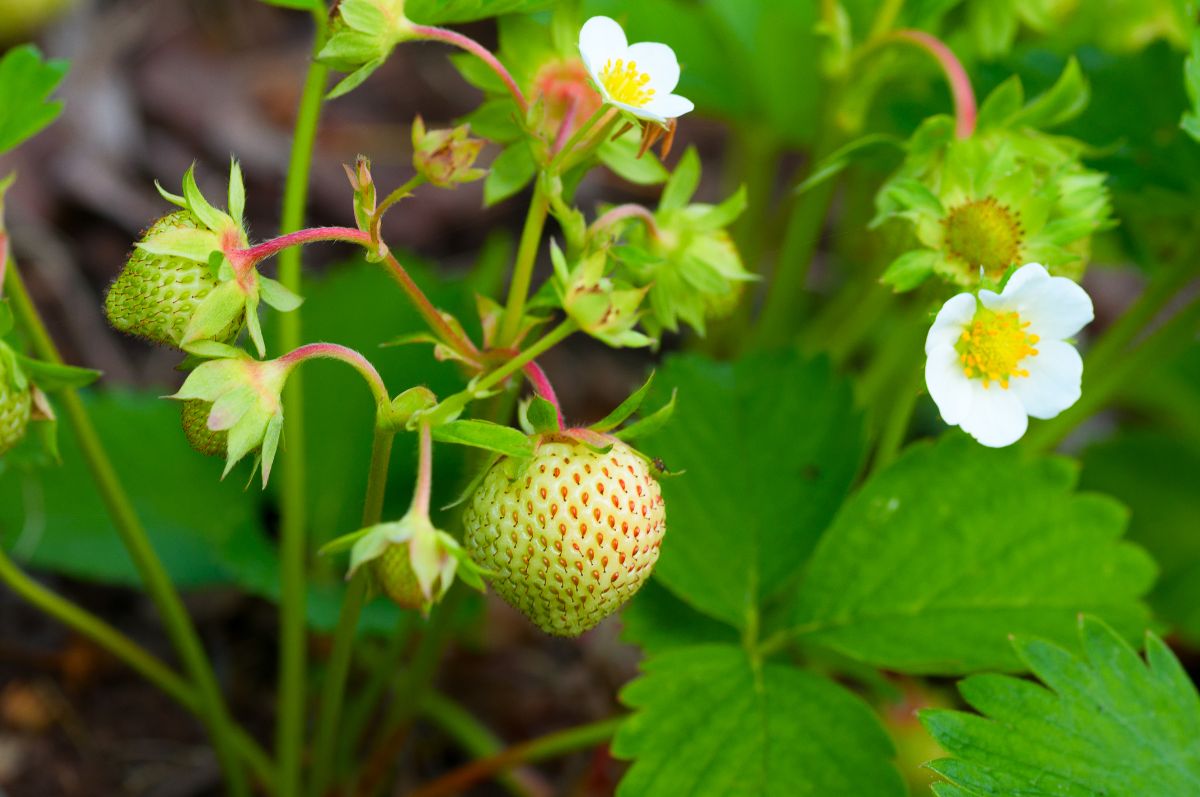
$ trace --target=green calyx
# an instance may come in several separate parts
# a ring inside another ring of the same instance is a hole
[[[440,187],[449,187],[481,179],[488,172],[473,167],[484,143],[482,139],[477,139],[469,137],[469,125],[461,125],[455,128],[427,130],[423,120],[418,116],[412,126],[413,160],[414,169],[431,184]]]

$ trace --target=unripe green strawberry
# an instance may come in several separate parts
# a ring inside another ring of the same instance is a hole
[[[0,456],[12,448],[23,438],[30,419],[32,396],[27,386],[22,389],[16,383],[15,375],[10,373],[5,358],[0,357]]]
[[[199,453],[209,456],[225,456],[227,451],[228,431],[213,431],[208,426],[209,415],[213,403],[198,399],[181,402],[181,420],[186,439],[191,447]]]
[[[177,257],[153,254],[136,247],[106,296],[105,306],[107,317],[114,328],[162,345],[178,347],[189,321],[202,301],[217,285],[208,265]],[[143,234],[143,240],[173,229],[207,229],[190,211],[180,210],[158,220]],[[217,338],[230,343],[240,330],[240,317]]]
[[[387,596],[402,608],[414,610],[424,610],[429,602],[421,588],[420,583],[411,561],[410,545],[406,542],[389,544],[380,556],[373,561],[376,581]],[[439,585],[435,585],[434,591],[439,592]]]
[[[577,636],[620,608],[644,583],[657,559],[665,527],[665,508],[660,489],[643,459],[618,440],[606,454],[564,435],[543,439],[531,460],[521,463],[505,458],[488,471],[464,513],[465,543],[474,562],[493,573],[492,584],[497,593],[548,634]]]

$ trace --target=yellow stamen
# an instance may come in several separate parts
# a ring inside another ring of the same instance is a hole
[[[1037,356],[1038,351],[1034,346],[1040,341],[1038,336],[1027,332],[1030,322],[1022,322],[1017,311],[999,313],[980,307],[972,321],[966,327],[955,346],[965,377],[983,379],[985,389],[990,387],[990,382],[997,382],[1007,391],[1013,378],[1029,377],[1029,371],[1019,366],[1025,358]]]
[[[650,79],[649,74],[638,71],[637,62],[631,61],[626,64],[623,59],[617,59],[615,66],[610,58],[605,64],[600,76],[601,82],[612,99],[618,102],[635,107],[642,107],[648,103],[655,94],[655,89],[646,87]]]

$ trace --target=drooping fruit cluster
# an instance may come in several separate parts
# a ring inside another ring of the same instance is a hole
[[[544,437],[531,460],[501,459],[488,471],[464,512],[465,542],[474,562],[493,572],[491,582],[497,593],[548,634],[577,636],[620,608],[644,583],[657,559],[665,527],[665,508],[660,489],[643,459],[619,440],[604,454],[568,436]]]
[[[105,307],[107,316],[114,329],[164,345],[178,348],[189,322],[200,304],[217,285],[208,265],[178,257],[154,254],[136,247],[106,296]],[[207,229],[190,211],[180,210],[158,220],[142,235],[144,240],[172,230]],[[240,319],[232,324],[217,338],[225,342],[231,341],[240,330]]]
[[[207,456],[225,456],[227,449],[228,431],[213,431],[208,426],[209,416],[213,403],[197,399],[191,399],[181,403],[181,420],[186,439],[191,447],[198,452]]]
[[[30,419],[32,399],[31,393],[27,385],[23,387],[19,386],[16,375],[10,372],[11,366],[6,364],[6,358],[0,356],[0,456],[14,447],[24,436]]]

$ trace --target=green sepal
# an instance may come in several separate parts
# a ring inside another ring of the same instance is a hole
[[[433,392],[424,386],[416,386],[406,390],[394,398],[391,403],[389,413],[391,421],[401,427],[408,423],[415,415],[437,405],[437,397]]]
[[[137,243],[138,248],[153,254],[178,257],[200,263],[209,263],[214,253],[220,254],[220,240],[214,232],[199,229],[175,228],[156,234]]]
[[[236,281],[229,281],[218,284],[201,303],[188,323],[181,341],[181,345],[216,337],[224,330],[242,313],[246,311],[248,298]],[[246,313],[248,326],[250,321],[250,313]]]
[[[181,347],[186,352],[201,358],[210,359],[249,359],[249,355],[243,350],[234,346],[213,340],[204,339],[187,343]]]
[[[258,311],[259,295],[256,291],[245,296],[245,320],[248,333],[260,357],[266,357],[266,347]]]
[[[658,410],[634,423],[614,433],[615,437],[625,442],[630,441],[642,436],[652,434],[665,426],[670,421],[675,409],[678,390],[673,390],[670,401]]]
[[[45,392],[52,392],[85,387],[94,383],[103,373],[96,370],[60,364],[45,362],[31,358],[16,352],[16,358],[24,372],[32,382]]]
[[[1008,123],[1014,127],[1023,126],[1045,129],[1063,124],[1075,118],[1085,110],[1090,100],[1090,88],[1076,58],[1072,56],[1058,79],[1050,89],[1035,98],[1009,118]]]
[[[246,193],[242,171],[239,163],[235,158],[231,158],[231,163],[228,190],[228,214],[235,222],[240,223],[244,215]]]
[[[196,163],[193,163],[184,174],[183,181],[183,190],[188,209],[207,227],[215,233],[221,232],[231,226],[236,226],[231,218],[215,208],[205,199],[196,182],[194,172]]]
[[[283,428],[283,413],[276,413],[270,418],[262,442],[259,466],[261,471],[263,487],[267,486],[272,469],[274,459],[276,455]]]
[[[587,427],[598,432],[607,432],[617,427],[635,413],[644,401],[653,383],[655,372],[652,371],[642,386],[618,405],[615,409],[602,419]]]
[[[154,180],[154,184],[159,194],[167,201],[183,209],[187,209],[187,202],[183,197],[170,192],[165,189],[158,180]]]
[[[344,552],[349,550],[361,539],[372,532],[375,527],[368,527],[336,538],[326,543],[318,549],[317,556],[326,556]]]
[[[273,308],[281,312],[290,312],[296,309],[303,303],[304,299],[276,280],[260,275],[259,280],[259,285],[262,301]]]
[[[542,434],[558,432],[562,430],[560,422],[558,409],[549,401],[538,395],[534,395],[521,405],[523,420],[527,422],[531,434]]]
[[[336,84],[325,96],[326,101],[333,100],[346,94],[358,87],[386,61],[386,56],[371,60],[355,70]]]
[[[659,204],[659,213],[683,208],[688,204],[698,188],[701,176],[701,162],[695,146],[689,146],[664,187]]]
[[[905,253],[896,258],[887,268],[881,279],[883,283],[891,285],[896,293],[908,292],[918,287],[934,274],[935,268],[942,256],[937,252],[929,249],[920,249]]]
[[[534,452],[534,445],[527,435],[513,428],[480,420],[467,419],[452,421],[432,428],[432,439],[442,442],[474,447],[492,451],[509,456],[521,458],[530,457]]]

